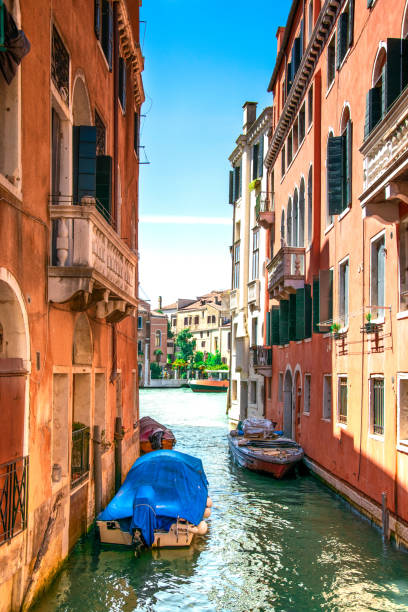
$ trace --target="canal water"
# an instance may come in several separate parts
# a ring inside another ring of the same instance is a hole
[[[208,534],[195,542],[191,549],[147,551],[137,560],[129,550],[103,550],[92,533],[80,541],[49,590],[34,610],[38,612],[173,611],[177,610],[208,611],[365,611],[408,611],[408,555],[383,542],[380,534],[323,485],[310,476],[298,476],[282,481],[244,471],[233,464],[229,456],[226,438],[228,427],[225,411],[225,395],[194,394],[188,389],[173,390],[141,390],[141,416],[149,415],[171,427],[177,438],[177,450],[193,454],[201,458],[210,484],[210,495],[214,503]]]

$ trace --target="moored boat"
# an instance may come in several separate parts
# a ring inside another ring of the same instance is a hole
[[[137,550],[144,546],[155,548],[189,546],[195,535],[203,535],[207,532],[208,526],[205,519],[210,516],[212,503],[208,495],[208,484],[201,460],[190,455],[169,450],[159,450],[141,457],[135,462],[118,492],[105,509],[97,518],[101,543],[134,546]]]
[[[139,422],[140,432],[140,447],[141,453],[148,453],[154,450],[164,449],[165,450],[171,450],[176,442],[175,436],[173,435],[172,431],[150,417],[146,416],[141,418]]]
[[[228,370],[206,370],[205,372],[209,378],[205,379],[190,380],[189,385],[190,389],[195,392],[225,392],[228,390],[229,382],[228,378],[229,374]]]
[[[259,418],[251,418],[239,423],[237,429],[229,432],[228,437],[229,447],[235,461],[242,467],[255,471],[268,473],[279,480],[289,472],[303,459],[304,453],[300,445],[288,438],[282,437],[282,433],[274,430],[275,423],[267,419]]]

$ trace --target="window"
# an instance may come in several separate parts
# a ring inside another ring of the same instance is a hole
[[[203,331],[201,331],[200,334],[200,338],[203,338]]]
[[[313,120],[313,84],[309,87],[308,94],[308,124],[309,128],[312,124]]]
[[[232,171],[230,171],[229,178],[229,203],[233,204],[241,197],[242,193],[242,180],[241,165],[239,165],[234,167]]]
[[[335,72],[336,68],[335,61],[336,52],[335,47],[336,39],[335,35],[333,35],[328,45],[327,56],[327,89],[329,89],[333,82],[335,77]]]
[[[404,311],[408,310],[408,218],[400,224],[399,237],[399,262],[400,284],[400,311]]]
[[[258,335],[258,318],[254,318],[252,321],[252,346],[257,346],[258,340],[257,341]]]
[[[264,146],[264,140],[263,135],[258,142],[254,145],[252,149],[252,181],[263,176],[263,168]]]
[[[299,146],[303,141],[305,137],[305,118],[306,112],[305,107],[306,109],[305,103],[304,103],[301,108],[299,114]]]
[[[231,397],[232,401],[236,401],[237,399],[237,382],[236,380],[232,380],[232,390]]]
[[[259,230],[257,229],[253,231],[253,236],[252,269],[252,280],[258,279],[259,275]]]
[[[371,272],[370,276],[371,300],[371,313],[373,318],[384,320],[385,290],[385,234],[382,234],[379,238],[375,239],[371,242]]]
[[[311,396],[311,374],[305,374],[304,395],[304,411],[306,414],[310,414]]]
[[[233,287],[234,289],[239,288],[240,265],[240,245],[239,243],[235,245],[234,250],[234,282]]]
[[[214,315],[212,315],[212,323],[215,324],[216,322],[216,316]]]
[[[95,0],[94,27],[96,36],[100,42],[104,54],[109,66],[109,70],[112,70],[112,60],[113,38],[113,13],[112,4],[107,0]]]
[[[210,335],[210,333],[208,330],[207,332],[207,337],[211,336]]]
[[[138,340],[138,353],[139,355],[143,354],[142,345],[142,341],[140,340]]]
[[[161,331],[159,330],[157,330],[155,334],[155,346],[157,347],[161,347]]]
[[[285,211],[286,210],[282,209],[281,216],[281,246],[284,246],[285,244]]]
[[[142,330],[143,328],[143,320],[142,316],[138,316],[138,330]]]
[[[256,381],[251,381],[250,386],[250,401],[252,404],[256,404],[257,402],[257,385]]]
[[[324,375],[323,380],[323,419],[329,420],[331,419],[332,403],[332,375]]]
[[[308,243],[310,246],[312,242],[313,230],[313,174],[312,169],[313,171],[312,165],[309,170],[308,181]]]
[[[398,443],[408,448],[408,373],[398,375]]]
[[[312,36],[314,24],[313,13],[313,0],[310,0],[308,10],[308,37],[310,41],[311,36]]]
[[[313,309],[313,333],[325,333],[329,331],[333,316],[333,269],[319,270],[319,276],[313,279],[313,301],[312,305]]]
[[[305,224],[305,182],[303,176],[300,183],[299,202],[299,207],[298,224],[299,228],[298,233],[298,246],[303,248],[304,244]]]
[[[101,155],[105,155],[106,139],[106,129],[104,124],[100,116],[95,109],[95,116],[96,138],[96,154],[97,156]]]
[[[294,155],[295,155],[298,149],[300,140],[299,137],[299,120],[300,119],[296,118],[292,131],[293,136],[292,137],[293,156]]]
[[[286,227],[287,225],[286,234],[286,238],[287,246],[292,246],[292,202],[291,197],[288,202],[287,211],[287,216]]]
[[[288,165],[288,168],[292,161],[293,155],[293,132],[291,131],[288,136],[287,143],[287,167]]]
[[[384,377],[374,376],[370,380],[370,433],[376,435],[384,435]]]
[[[283,372],[279,372],[278,391],[278,401],[282,402],[283,400]]]
[[[292,223],[292,237],[291,244],[296,247],[298,246],[299,230],[299,198],[298,191],[299,190],[295,189],[293,201],[292,216],[293,216]]]
[[[350,112],[347,106],[343,112],[342,123],[342,135],[338,137],[329,136],[327,156],[327,173],[328,191],[327,195],[328,203],[328,213],[331,218],[337,214],[341,214],[347,207],[351,206],[352,200],[352,124],[350,118]]]
[[[197,325],[199,324],[199,316],[195,316],[194,319],[194,324]]]
[[[187,326],[188,324],[188,317],[184,317],[184,326]]]
[[[345,376],[338,376],[338,412],[337,414],[338,422],[343,424],[347,424],[347,396],[348,392],[347,377]]]
[[[126,111],[126,78],[127,74],[126,67],[126,62],[123,57],[119,57],[119,80],[118,95],[122,110],[124,114]]]
[[[206,344],[206,342],[204,341],[201,342],[201,347],[204,348],[205,348]]]
[[[354,17],[354,0],[349,0],[344,10],[340,16],[338,21],[337,32],[337,68],[339,69],[345,56],[346,56],[348,49],[353,45]]]
[[[207,316],[207,324],[210,324],[211,322],[211,316]]]
[[[281,158],[281,171],[282,179],[285,174],[286,155],[286,149],[285,144],[282,149]]]
[[[339,320],[342,327],[347,327],[349,318],[349,260],[347,259],[340,264],[339,269]]]

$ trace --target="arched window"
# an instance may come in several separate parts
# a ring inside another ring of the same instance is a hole
[[[296,187],[294,194],[293,205],[293,223],[292,236],[292,240],[291,245],[297,247],[299,243],[298,241],[299,227],[299,200],[298,191]]]
[[[287,227],[286,238],[287,246],[292,246],[292,201],[290,197],[289,199],[287,209]]]
[[[285,211],[286,210],[282,209],[281,216],[281,246],[283,247],[285,244]]]
[[[157,347],[161,347],[161,331],[159,330],[157,330],[155,334],[155,346]]]
[[[313,230],[313,170],[312,165],[309,170],[308,179],[308,240],[309,246],[312,242]]]
[[[300,247],[304,247],[305,222],[305,182],[302,176],[300,187],[299,198],[299,222],[298,245]]]

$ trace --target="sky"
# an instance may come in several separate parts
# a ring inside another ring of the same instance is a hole
[[[232,240],[232,208],[228,203],[229,156],[235,148],[235,142],[242,130],[242,105],[247,101],[258,101],[258,115],[265,106],[272,105],[272,95],[267,90],[276,57],[276,32],[279,25],[285,25],[292,0],[215,0],[143,0],[141,11],[141,42],[145,63],[143,78],[146,100],[142,108],[141,137],[141,160],[151,162],[140,166],[139,209],[140,297],[150,299],[152,307],[157,307],[158,296],[163,296],[163,305],[170,304],[178,298],[189,298],[214,290],[231,288],[231,261],[229,248]]]

